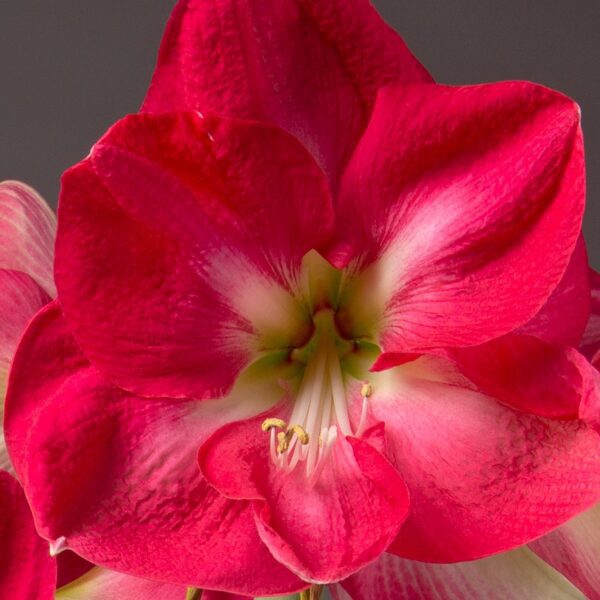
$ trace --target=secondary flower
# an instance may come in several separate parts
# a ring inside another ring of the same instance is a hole
[[[168,30],[144,112],[119,121],[62,180],[55,272],[60,299],[37,314],[20,346],[12,372],[6,422],[7,440],[43,534],[100,564],[148,577],[247,594],[286,592],[347,577],[387,551],[409,559],[446,562],[477,558],[516,547],[545,533],[600,499],[600,463],[595,372],[578,352],[561,345],[578,343],[588,318],[590,290],[584,244],[579,239],[584,200],[583,159],[578,107],[564,96],[533,84],[513,83],[454,88],[434,85],[404,46],[364,2],[179,3]],[[571,316],[558,324],[548,317],[569,303]]]

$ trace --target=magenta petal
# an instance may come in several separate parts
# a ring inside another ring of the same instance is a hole
[[[105,383],[79,352],[64,323],[57,302],[42,310],[28,329],[14,360],[6,406],[6,439],[17,473],[23,482],[41,533],[49,540],[63,539],[66,546],[96,564],[142,577],[256,595],[299,589],[304,584],[274,560],[258,536],[250,504],[223,498],[200,477],[196,458],[198,445],[212,431],[239,414],[225,405],[133,396]]]
[[[384,23],[367,0],[355,0],[349,3],[342,0],[264,0],[203,2],[199,0],[181,0],[175,9],[163,40],[153,81],[143,107],[145,111],[197,110],[274,123],[296,136],[312,153],[333,181],[349,155],[368,119],[378,88],[390,82],[427,82],[431,78],[412,55],[400,37]]]
[[[600,351],[600,274],[590,269],[590,275],[592,287],[591,296],[591,314],[584,333],[580,348],[583,354],[595,362],[600,358],[598,354]],[[600,360],[598,364],[600,367]]]
[[[381,342],[386,352],[414,352],[427,348],[472,345],[509,332],[531,318],[541,307],[563,276],[579,235],[584,204],[584,165],[578,106],[564,96],[533,84],[513,82],[469,87],[423,86],[388,86],[380,92],[371,121],[345,173],[337,210],[340,221],[339,244],[328,251],[338,266],[354,259],[351,265],[363,274],[364,293],[358,296],[356,310],[371,311],[382,327]]]
[[[600,437],[592,427],[581,420],[550,420],[517,411],[462,385],[459,378],[447,377],[443,370],[426,369],[420,360],[372,377],[373,394],[370,399],[372,414],[386,425],[386,454],[406,481],[411,499],[411,511],[390,551],[407,558],[435,562],[469,560],[516,547],[545,533],[600,500]]]
[[[0,313],[3,317],[0,321],[0,424],[4,411],[4,399],[9,368],[19,341],[28,323],[35,313],[51,299],[35,280],[23,272],[3,269],[0,268]],[[0,468],[12,472],[12,467],[6,449],[2,432],[0,430]]]
[[[333,218],[331,200],[323,173],[295,139],[272,126],[222,119],[204,119],[192,112],[173,115],[136,115],[122,120],[95,146],[90,158],[67,172],[63,180],[55,276],[67,320],[86,356],[114,383],[141,395],[202,398],[222,396],[256,352],[267,347],[288,346],[311,325],[288,292],[305,253],[328,237]],[[300,330],[287,330],[297,322]],[[276,337],[282,330],[288,337]]]
[[[0,597],[4,599],[35,600],[53,600],[56,582],[56,563],[49,555],[48,543],[38,536],[35,530],[33,520],[23,491],[15,479],[7,473],[0,470]]]
[[[561,280],[540,310],[533,318],[520,328],[518,332],[534,335],[548,342],[578,347],[590,316],[591,304],[591,290],[590,271],[584,239],[581,235],[565,272]]]
[[[215,433],[200,450],[199,459],[202,471],[209,482],[227,496],[255,500],[256,521],[260,536],[277,559],[308,581],[326,582],[339,580],[373,560],[382,553],[394,538],[407,515],[409,502],[406,486],[399,475],[381,454],[364,441],[353,438],[338,441],[319,479],[313,485],[309,484],[301,467],[287,474],[273,464],[269,455],[268,436],[261,431],[263,416],[227,425]]]
[[[478,390],[512,407],[540,416],[552,418],[572,418],[583,417],[583,413],[593,412],[591,407],[600,405],[596,383],[597,374],[583,355],[573,349],[550,344],[530,335],[510,334],[479,346],[451,350],[449,354],[458,367],[476,386]]]

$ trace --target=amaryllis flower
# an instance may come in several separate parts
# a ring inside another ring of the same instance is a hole
[[[131,599],[143,597],[157,597],[163,600],[185,600],[187,590],[185,586],[153,582],[102,569],[96,568],[67,551],[58,558],[52,556],[59,548],[50,548],[47,541],[37,535],[31,513],[21,486],[9,472],[12,468],[2,436],[0,445],[0,598],[26,600],[87,600],[113,598]],[[7,372],[17,344],[29,320],[56,295],[52,272],[53,250],[57,220],[51,210],[35,191],[20,182],[7,181],[0,183],[0,299],[3,317],[0,323],[0,378],[2,382],[0,393],[0,415],[4,407],[4,389]]]
[[[20,344],[11,373],[5,428],[9,449],[43,535],[99,565],[151,578],[250,595],[284,593],[346,578],[388,553],[407,559],[441,563],[476,559],[520,546],[550,531],[600,500],[600,447],[595,370],[572,346],[578,344],[590,311],[590,282],[580,227],[584,203],[583,155],[578,106],[564,96],[533,84],[516,82],[468,87],[437,86],[366,2],[319,1],[180,3],[169,26],[143,113],[120,120],[62,180],[55,268],[59,299],[38,313]],[[552,319],[569,305],[569,319]]]

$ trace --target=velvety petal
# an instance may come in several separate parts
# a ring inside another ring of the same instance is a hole
[[[542,599],[563,600],[583,599],[583,595],[556,571],[541,560],[526,548],[516,550],[481,560],[451,564],[431,564],[403,559],[386,553],[377,561],[339,584],[348,593],[351,600],[396,600],[404,597],[413,600],[470,600],[474,599],[497,600],[538,600]]]
[[[249,594],[264,594],[299,589],[304,584],[274,560],[258,536],[249,503],[225,499],[201,478],[196,459],[198,444],[218,426],[253,411],[252,403],[202,402],[136,397],[105,383],[81,355],[62,318],[57,302],[43,309],[29,327],[14,360],[6,405],[6,438],[15,468],[25,487],[41,534],[59,547],[69,548],[96,564],[141,577]]]
[[[479,346],[450,350],[449,354],[459,368],[476,386],[478,390],[508,405],[535,415],[552,418],[572,418],[583,417],[591,411],[593,405],[600,405],[600,398],[597,398],[596,379],[597,375],[585,357],[574,349],[550,344],[536,337],[522,334],[510,334]]]
[[[448,562],[469,560],[516,547],[544,534],[600,500],[600,437],[593,427],[578,419],[551,420],[517,411],[473,390],[431,359],[423,358],[386,372],[372,375],[372,393],[369,406],[373,417],[386,423],[386,454],[407,483],[411,499],[411,511],[390,551],[407,558],[432,562]]]
[[[559,571],[585,593],[590,600],[597,600],[600,596],[600,565],[598,559],[600,555],[600,504],[572,519],[554,531],[531,543],[529,547],[548,563]]]
[[[591,359],[600,351],[600,274],[590,269],[591,286],[592,284],[591,300],[592,304],[591,309],[591,314],[584,333],[580,348],[584,355]]]
[[[94,148],[90,158],[69,171],[63,179],[57,247],[56,277],[66,318],[86,356],[114,383],[143,395],[204,398],[224,395],[243,366],[260,350],[297,343],[310,333],[311,321],[291,295],[303,255],[328,236],[334,216],[325,178],[310,156],[293,137],[273,127],[255,123],[203,118],[195,113],[174,114],[130,116],[114,126]]]
[[[379,87],[393,81],[407,82],[430,82],[430,77],[409,51],[400,37],[384,23],[368,1],[318,0],[219,0],[212,2],[197,0],[182,0],[176,6],[163,40],[153,81],[143,107],[144,111],[198,110],[274,123],[296,136],[312,153],[333,181],[346,161],[367,122]]]
[[[584,238],[581,234],[565,272],[561,280],[539,312],[528,322],[520,328],[519,332],[533,335],[551,343],[567,345],[577,347],[580,343],[590,317],[591,303],[591,289],[590,272]]]
[[[6,472],[0,471],[0,597],[5,599],[34,600],[53,600],[56,581],[56,566],[48,551],[48,543],[37,535],[27,502],[19,483]]]
[[[53,253],[56,228],[56,217],[50,208],[34,190],[25,184],[14,181],[5,181],[0,184],[0,250],[0,268],[20,271],[29,275],[53,298],[56,294],[53,277]]]
[[[364,314],[350,333],[360,335],[379,327],[382,347],[387,352],[411,352],[434,347],[473,345],[504,334],[523,324],[539,310],[562,277],[579,237],[584,204],[584,164],[578,106],[562,95],[529,83],[510,82],[469,87],[421,86],[389,86],[380,92],[372,119],[344,175],[338,210],[339,218],[338,245],[330,248],[327,255],[338,265],[349,263],[360,276],[346,287],[345,309]]]
[[[274,465],[270,457],[268,435],[260,431],[265,415],[255,418],[227,425],[215,433],[200,450],[199,460],[202,471],[209,482],[228,497],[254,500],[257,526],[261,537],[276,558],[306,580],[320,583],[339,580],[373,560],[386,549],[406,517],[409,503],[406,487],[400,476],[380,453],[365,441],[348,437],[335,443],[328,461],[316,481],[307,480],[305,470],[301,465],[289,473]]]
[[[96,567],[75,581],[57,591],[55,600],[107,600],[111,599],[130,600],[154,599],[159,600],[186,600],[187,586],[157,582],[134,577],[113,571]]]
[[[5,269],[0,268],[0,313],[3,317],[0,321],[0,423],[2,423],[4,411],[4,399],[9,368],[19,340],[25,329],[28,322],[39,309],[51,300],[48,295],[35,280],[24,272]],[[6,450],[3,432],[0,430],[0,469],[13,471]]]

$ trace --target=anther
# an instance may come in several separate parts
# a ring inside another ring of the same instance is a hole
[[[276,428],[285,430],[287,428],[287,424],[284,420],[277,418],[268,418],[261,424],[262,431],[266,432],[270,430],[270,429],[274,427]]]
[[[309,436],[307,432],[299,425],[292,425],[288,431],[295,433],[299,440],[302,445],[308,444],[309,440]]]
[[[367,398],[371,396],[372,392],[372,387],[370,383],[368,382],[364,382],[361,388],[361,396]]]
[[[290,440],[293,434],[290,430],[286,432],[279,432],[277,435],[278,442],[277,451],[280,454],[284,452],[288,449]]]

